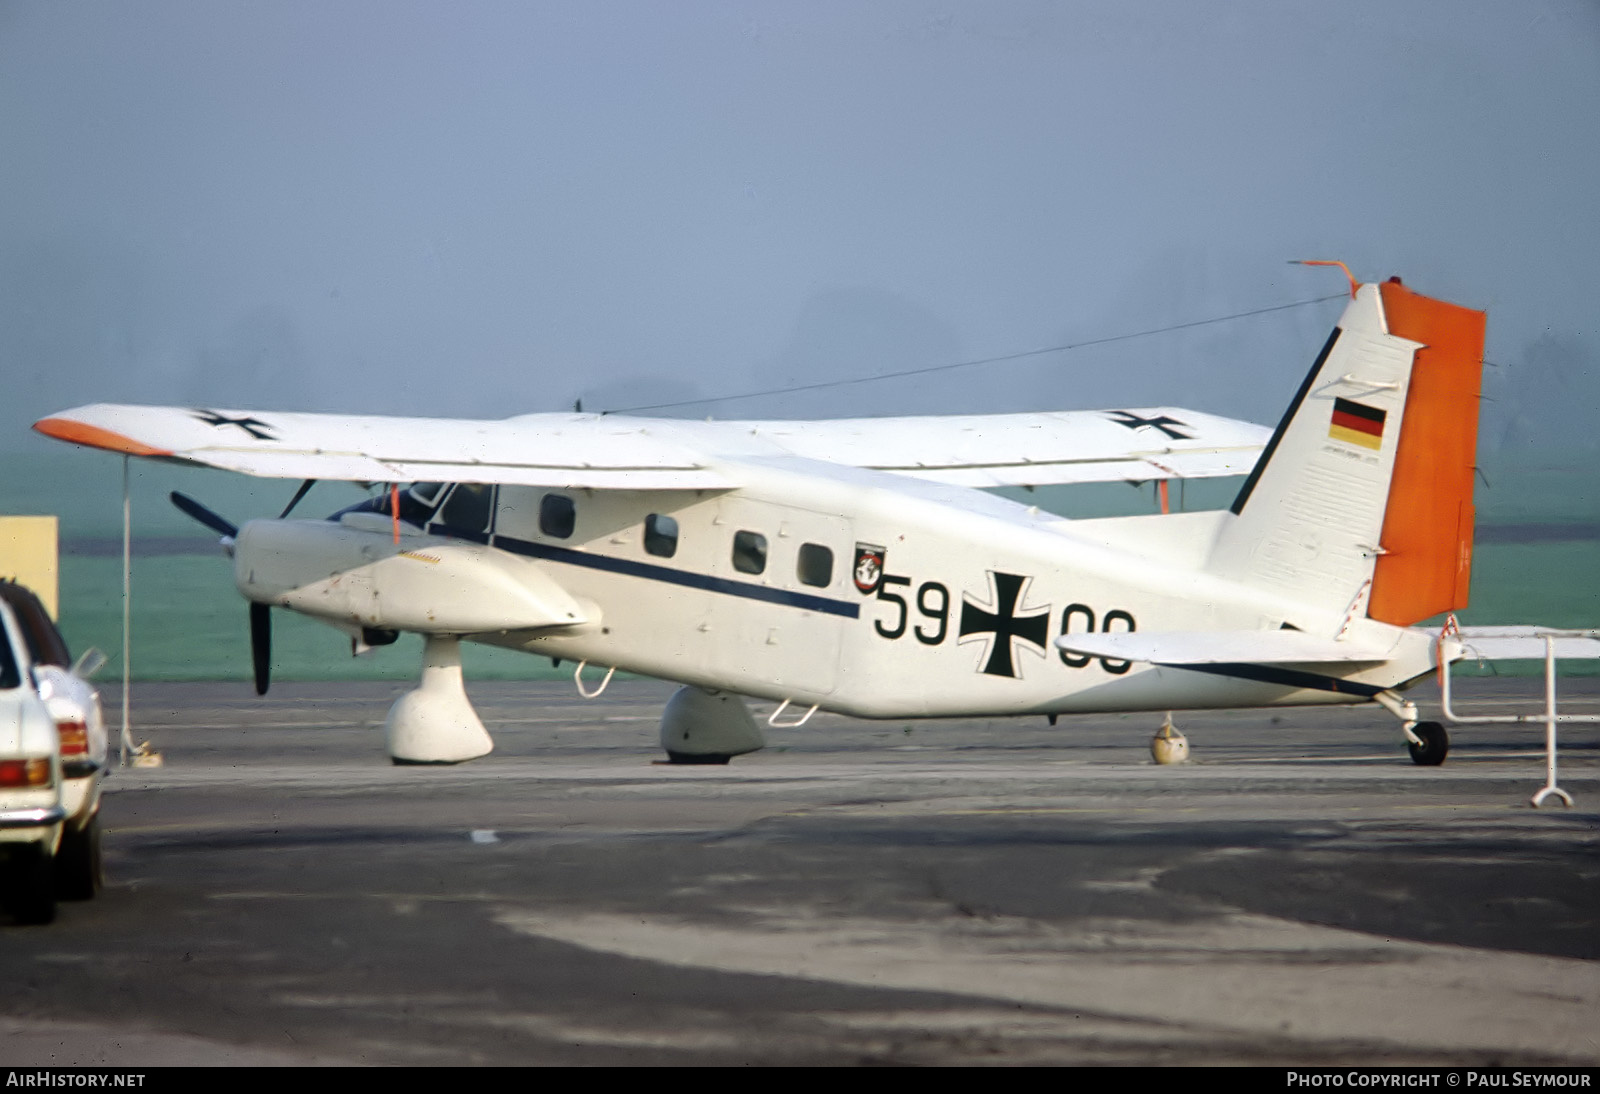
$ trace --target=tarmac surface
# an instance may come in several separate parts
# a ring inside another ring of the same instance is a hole
[[[1393,718],[1376,707],[1178,714],[1194,760],[1174,768],[1149,762],[1153,715],[949,722],[865,722],[819,714],[802,728],[768,732],[772,747],[719,768],[660,765],[655,726],[670,685],[622,680],[591,702],[558,683],[468,685],[498,748],[491,757],[456,767],[391,767],[380,725],[398,685],[282,684],[258,701],[244,684],[136,684],[134,734],[162,752],[165,766],[114,771],[103,806],[108,886],[96,901],[65,905],[50,927],[0,926],[0,1062],[11,1065],[312,1064],[1597,1064],[1600,1038],[1600,727],[1564,728],[1559,778],[1577,805],[1529,807],[1544,778],[1542,726],[1459,727],[1443,768],[1412,766]],[[1537,709],[1539,680],[1461,683],[1481,712]],[[1600,713],[1597,681],[1563,681],[1564,709]]]

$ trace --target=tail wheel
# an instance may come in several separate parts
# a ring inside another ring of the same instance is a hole
[[[1408,741],[1408,747],[1413,763],[1422,766],[1438,766],[1444,762],[1449,750],[1448,736],[1443,726],[1436,722],[1420,722],[1413,727],[1413,733],[1422,741],[1421,745]]]
[[[102,885],[102,864],[99,817],[97,812],[80,831],[64,831],[61,846],[55,858],[55,884],[58,897],[67,900],[88,900],[96,896]]]

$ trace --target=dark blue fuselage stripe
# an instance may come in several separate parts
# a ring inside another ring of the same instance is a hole
[[[1292,687],[1352,694],[1370,698],[1385,690],[1381,687],[1303,671],[1250,663],[1218,663],[1214,664],[1165,664],[1169,667]]]
[[[640,561],[593,554],[555,545],[537,543],[496,534],[491,542],[494,547],[525,556],[714,592],[850,618],[860,618],[860,605],[855,603],[673,569]]]

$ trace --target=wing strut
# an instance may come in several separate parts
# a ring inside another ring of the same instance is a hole
[[[293,510],[318,480],[314,478],[307,478],[301,485],[280,515],[278,519],[286,519]]]

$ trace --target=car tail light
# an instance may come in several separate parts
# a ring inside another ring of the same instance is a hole
[[[65,758],[87,756],[89,749],[87,727],[82,720],[65,720],[56,722],[59,738],[61,755]]]
[[[0,788],[38,787],[49,786],[51,782],[51,764],[48,758],[34,758],[0,761]]]

